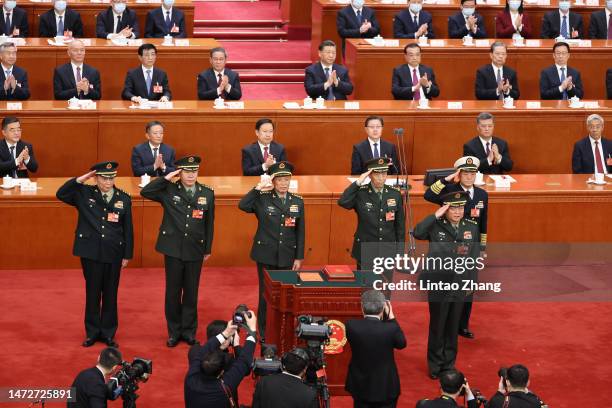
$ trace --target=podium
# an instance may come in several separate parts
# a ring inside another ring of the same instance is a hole
[[[297,346],[302,346],[303,342],[296,337],[297,318],[301,315],[308,315],[325,318],[334,331],[325,352],[327,382],[331,395],[347,395],[344,386],[348,366],[351,356],[350,348],[346,340],[345,322],[350,319],[362,318],[361,303],[361,294],[372,287],[372,282],[377,278],[370,272],[355,271],[355,281],[345,281],[301,282],[297,271],[275,270],[265,272],[265,289],[264,294],[267,304],[266,343],[276,344],[280,355]],[[299,271],[303,272],[319,272],[321,271]],[[321,276],[325,279],[322,271]]]

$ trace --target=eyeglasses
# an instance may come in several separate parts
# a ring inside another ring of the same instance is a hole
[[[367,128],[375,130],[380,129],[384,128],[382,127],[384,126],[376,125],[368,125]]]

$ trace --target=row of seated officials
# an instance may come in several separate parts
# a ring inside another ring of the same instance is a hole
[[[111,5],[105,10],[99,13],[96,18],[96,37],[101,38],[110,38],[116,34],[120,34],[127,38],[138,38],[142,36],[139,26],[136,12],[128,7],[125,0],[111,0]],[[67,2],[63,0],[53,0],[53,8],[40,15],[38,37],[48,37],[63,36],[67,33],[76,38],[83,37],[83,23],[79,13],[67,6]],[[163,0],[161,6],[152,10],[147,13],[144,34],[144,38],[161,38],[167,35],[174,37],[184,38],[188,36],[185,30],[185,16],[183,11],[174,7],[174,0]],[[18,6],[15,0],[4,0],[2,12],[0,19],[0,33],[10,37],[26,37],[36,35],[30,35],[27,12]]]
[[[68,52],[71,62],[55,68],[53,82],[55,99],[66,100],[73,98],[98,100],[102,98],[100,75],[97,69],[84,63],[86,48],[81,41],[75,40],[68,45]],[[322,97],[327,100],[346,99],[354,90],[346,67],[336,63],[336,46],[331,40],[324,40],[319,47],[319,60],[306,68],[304,84],[306,93],[313,98]],[[127,72],[121,99],[138,102],[142,99],[168,102],[172,97],[168,77],[165,71],[155,67],[157,52],[155,45],[146,43],[137,48],[141,65]],[[433,69],[421,63],[421,47],[414,42],[404,47],[405,63],[395,68],[393,72],[391,92],[395,99],[409,100],[430,99],[439,96],[440,92]],[[494,42],[490,48],[491,63],[479,68],[476,73],[475,94],[477,99],[486,100],[502,99],[506,97],[521,98],[517,71],[505,65],[508,50],[503,42]],[[540,98],[550,100],[566,100],[574,97],[585,98],[580,71],[567,65],[570,58],[570,45],[564,42],[556,42],[552,48],[554,64],[541,71],[540,80]],[[227,51],[217,46],[210,51],[210,67],[197,75],[197,92],[199,100],[213,100],[220,97],[229,100],[238,100],[242,98],[239,74],[226,67]],[[17,49],[14,43],[6,42],[0,45],[1,68],[0,73],[0,100],[25,100],[30,98],[27,72],[15,64],[17,60]],[[607,70],[605,79],[608,99],[612,99],[612,68]]]
[[[476,156],[480,161],[479,171],[485,174],[500,174],[511,171],[514,163],[510,155],[510,147],[507,141],[495,135],[494,116],[484,111],[476,117],[476,136],[466,142],[463,146],[463,156]],[[587,174],[599,173],[612,174],[612,140],[604,138],[604,120],[600,115],[590,114],[586,120],[587,136],[577,141],[574,146],[572,157],[572,173]],[[175,170],[175,149],[164,142],[164,124],[158,121],[149,121],[145,128],[146,140],[132,148],[131,163],[133,175],[137,177],[147,174],[154,177],[166,175]],[[32,144],[21,139],[21,123],[17,117],[7,116],[2,121],[2,132],[4,140],[0,142],[0,177],[6,176],[27,178],[30,172],[37,172],[38,166]],[[257,121],[255,125],[256,140],[242,149],[242,170],[244,176],[259,176],[267,172],[268,168],[278,161],[287,161],[288,157],[284,146],[274,140],[274,122],[266,117]],[[367,171],[366,163],[374,158],[387,157],[391,159],[389,174],[397,174],[402,167],[398,159],[396,145],[383,139],[384,119],[379,116],[370,116],[365,119],[364,125],[365,139],[354,145],[351,158],[351,174],[358,175]]]

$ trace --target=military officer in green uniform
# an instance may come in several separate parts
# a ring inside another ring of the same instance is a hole
[[[80,257],[86,285],[85,325],[86,339],[82,344],[85,348],[92,346],[96,341],[101,340],[111,347],[119,347],[114,338],[118,327],[117,296],[121,268],[126,267],[133,254],[133,232],[131,199],[129,195],[114,185],[118,164],[114,162],[102,162],[91,167],[91,171],[77,178],[72,178],[59,188],[56,195],[59,200],[76,208],[78,212],[78,219],[73,250],[74,255]],[[83,183],[95,176],[95,185],[88,185]]]
[[[390,163],[390,158],[375,158],[366,163],[367,171],[361,175],[356,181],[349,185],[338,200],[338,204],[343,208],[355,210],[358,218],[358,223],[354,238],[351,255],[357,262],[357,269],[372,270],[373,257],[394,257],[399,253],[403,253],[403,247],[405,231],[405,217],[403,201],[403,197],[399,189],[385,184]],[[386,270],[384,274],[386,281],[392,281],[393,270]],[[370,182],[365,184],[366,177],[370,177]]]
[[[188,156],[178,160],[174,163],[177,169],[163,177],[156,178],[141,190],[141,196],[160,203],[164,211],[156,246],[156,250],[164,255],[165,272],[166,276],[165,310],[168,332],[167,347],[175,347],[181,339],[191,345],[195,344],[198,320],[197,315],[198,292],[202,263],[210,257],[213,239],[215,207],[214,193],[212,188],[197,181],[199,167],[201,160],[199,156]],[[170,181],[178,175],[179,179],[175,182]]]
[[[465,298],[468,292],[464,288],[464,281],[475,279],[475,265],[480,252],[480,244],[479,227],[476,221],[464,217],[464,207],[469,197],[467,191],[454,191],[441,197],[441,207],[433,214],[428,216],[414,228],[414,238],[429,241],[429,247],[426,263],[427,267],[421,272],[419,287],[428,289],[429,310],[430,318],[427,356],[430,378],[436,379],[442,371],[454,368],[457,352],[459,323]],[[472,268],[465,263],[468,258],[473,258]],[[460,265],[467,265],[467,268],[461,268]]]
[[[260,335],[263,339],[265,332],[266,314],[267,306],[263,295],[264,287],[264,270],[300,270],[304,256],[305,234],[305,218],[304,204],[301,197],[288,191],[294,165],[285,161],[275,163],[269,167],[268,172],[270,179],[261,181],[240,200],[239,207],[242,211],[255,214],[258,221],[258,227],[254,237],[250,256],[257,264],[259,287],[258,321]]]

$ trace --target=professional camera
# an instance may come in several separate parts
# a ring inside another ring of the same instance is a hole
[[[281,373],[282,371],[282,364],[280,359],[277,354],[277,346],[273,344],[261,344],[261,358],[254,360],[253,365],[253,375],[259,377],[265,376],[267,375]]]
[[[319,398],[319,407],[329,407],[329,400],[330,396],[328,387],[326,381],[324,347],[329,342],[332,330],[326,322],[327,318],[308,315],[300,315],[297,319],[296,336],[300,339],[305,341],[307,346],[306,350],[309,358],[308,367],[306,373],[306,383],[316,388]]]
[[[139,397],[136,392],[139,388],[136,382],[146,382],[150,374],[152,374],[152,361],[136,357],[132,363],[125,361],[121,363],[121,369],[111,378],[107,384],[108,399],[115,400],[121,395],[124,408],[136,408],[135,400]]]
[[[507,378],[507,373],[508,369],[505,367],[501,367],[498,371],[498,377],[502,377],[503,380],[502,380],[504,388],[505,389],[507,390],[508,389]]]
[[[248,308],[245,304],[239,304],[236,308],[232,320],[234,325],[240,326],[246,324],[246,316],[250,317],[251,319],[252,315]]]
[[[489,402],[479,389],[472,389],[471,391],[479,406],[481,405],[486,406],[486,404]]]
[[[322,343],[328,341],[332,333],[332,329],[326,324],[326,319],[322,317],[318,317],[309,315],[300,315],[298,318],[298,325],[296,329],[296,334],[298,338],[308,341],[318,341]]]

